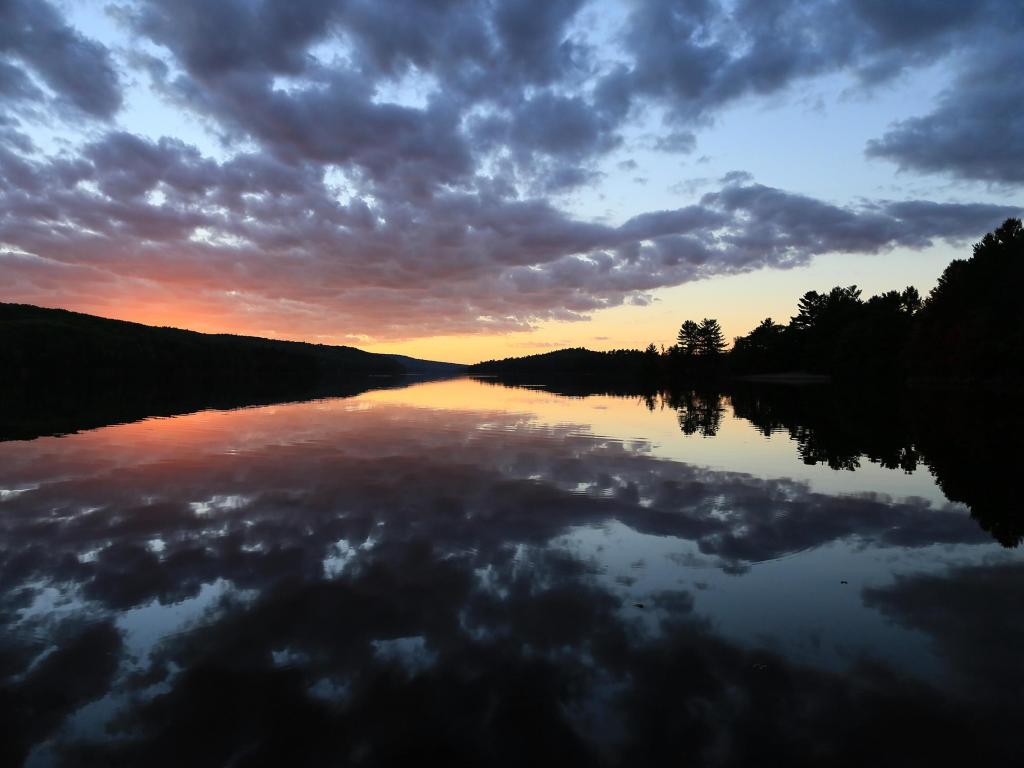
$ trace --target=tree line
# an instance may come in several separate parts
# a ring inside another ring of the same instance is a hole
[[[856,284],[844,287],[835,287],[826,292],[809,291],[800,298],[795,316],[786,324],[777,324],[769,317],[747,334],[735,339],[730,355],[730,370],[735,373],[769,373],[796,370],[837,376],[854,375],[891,375],[905,370],[905,358],[915,327],[914,319],[924,306],[917,290],[912,285],[900,291],[893,290],[865,299]]]
[[[847,379],[875,378],[902,381],[1008,381],[1024,370],[1024,306],[1020,294],[1024,279],[1024,227],[1019,219],[1009,219],[974,245],[972,257],[951,262],[926,298],[912,286],[865,298],[857,285],[838,286],[824,292],[808,291],[798,301],[795,314],[784,324],[767,318],[728,347],[719,322],[713,318],[683,321],[673,346],[603,352],[576,348],[523,357],[489,361],[467,368],[468,373],[495,375],[506,379],[546,377],[547,382],[578,379],[700,381],[732,376],[801,372]]]
[[[1010,372],[1024,370],[1024,311],[1019,294],[1024,274],[1024,227],[1019,219],[1011,219],[974,245],[972,258],[955,260],[946,267],[936,286],[924,300],[913,286],[865,298],[856,285],[834,287],[825,292],[809,291],[798,300],[796,314],[783,324],[767,318],[745,335],[736,337],[728,353],[719,322],[713,319],[686,320],[679,329],[676,344],[660,352],[669,368],[694,373],[726,373],[737,375],[799,371],[842,378],[884,377],[959,380],[992,380],[1008,378]]]

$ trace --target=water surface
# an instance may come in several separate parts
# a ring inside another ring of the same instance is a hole
[[[0,707],[4,719],[0,763],[35,765],[377,765],[429,759],[451,764],[533,764],[542,757],[568,764],[651,765],[898,764],[1003,764],[1018,753],[1014,736],[1024,688],[1024,563],[1001,513],[1004,496],[948,474],[953,461],[882,414],[863,444],[794,406],[810,394],[691,393],[566,397],[542,387],[510,387],[459,378],[332,399],[158,418],[67,435],[0,443]]]

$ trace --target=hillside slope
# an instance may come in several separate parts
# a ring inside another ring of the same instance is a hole
[[[448,364],[366,352],[353,347],[322,345],[225,334],[205,334],[181,329],[150,326],[62,310],[19,304],[0,304],[0,359],[4,373],[1,384],[4,388],[25,387],[98,386],[219,387],[241,387],[266,394],[288,388],[340,384],[371,377],[431,373],[455,373],[461,368]]]

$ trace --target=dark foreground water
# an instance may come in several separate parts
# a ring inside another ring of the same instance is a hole
[[[542,389],[453,380],[315,402],[196,413],[0,445],[0,764],[168,766],[329,765],[1018,765],[1024,752],[1024,563],[1019,548],[1015,441],[996,449],[978,429],[960,428],[948,409],[904,419],[903,410],[856,412],[817,389],[570,398]]]

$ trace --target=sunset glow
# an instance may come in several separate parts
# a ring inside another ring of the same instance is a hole
[[[1005,118],[1005,105],[1021,102],[1021,80],[1002,74],[1023,70],[1017,4],[997,1],[922,8],[912,24],[905,9],[880,3],[755,3],[589,2],[412,4],[398,21],[378,3],[158,2],[147,0],[66,3],[18,0],[0,9],[0,79],[0,300],[63,308],[150,324],[334,344],[462,362],[577,346],[604,349],[671,343],[682,319],[716,316],[730,339],[769,316],[785,321],[801,292],[856,281],[867,294],[913,284],[926,294],[946,264],[1023,204],[1019,123]],[[42,39],[63,41],[44,53]]]

